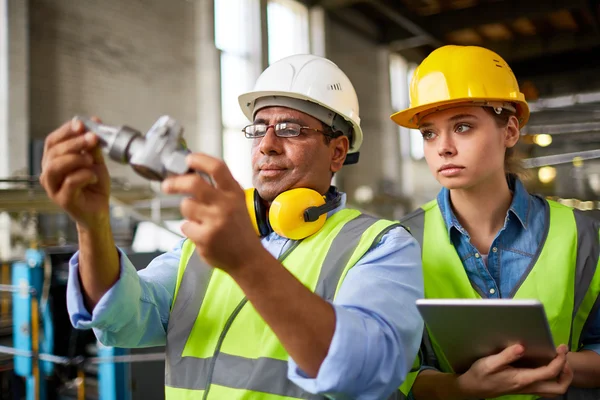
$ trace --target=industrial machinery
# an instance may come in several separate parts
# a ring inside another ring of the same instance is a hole
[[[60,238],[52,238],[56,246],[38,246],[37,239],[24,239],[29,245],[23,256],[0,264],[0,385],[0,399],[54,400],[73,399],[131,400],[140,399],[160,399],[164,397],[164,347],[132,350],[101,346],[92,331],[74,329],[69,320],[66,302],[66,290],[69,261],[76,251],[74,238],[63,232]],[[189,152],[181,136],[182,128],[176,121],[166,116],[160,118],[145,135],[129,127],[116,128],[80,118],[100,139],[100,143],[110,158],[118,162],[130,164],[138,174],[149,180],[161,180],[171,174],[188,173],[185,157]],[[49,200],[38,185],[36,168],[31,168],[32,178],[2,180],[10,187],[3,188],[0,200],[0,211],[31,214],[37,236],[48,227],[68,230],[64,221],[57,224],[56,220],[66,218]],[[164,222],[148,218],[130,205],[136,200],[153,201],[154,195],[144,190],[129,190],[114,181],[110,207],[123,210],[133,219],[151,222],[173,232]],[[144,267],[160,253],[138,253],[116,241],[138,270]],[[111,222],[116,232],[127,238],[130,228],[122,218]],[[41,159],[41,146],[37,142],[37,152],[31,159]]]
[[[79,399],[126,400],[163,398],[164,362],[164,347],[134,350],[102,346],[96,339],[92,331],[74,329],[68,319],[65,296],[69,261],[76,250],[73,246],[43,249],[27,249],[24,260],[13,262],[11,268],[11,284],[0,284],[0,292],[11,292],[12,310],[12,342],[7,335],[0,337],[0,352],[5,355],[0,361],[0,399],[53,400]],[[158,253],[133,253],[127,255],[138,269],[146,266]]]

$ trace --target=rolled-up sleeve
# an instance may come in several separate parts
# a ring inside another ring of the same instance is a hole
[[[411,368],[420,347],[423,329],[423,323],[415,304],[416,300],[423,297],[423,280],[420,248],[416,240],[402,228],[395,228],[383,236],[378,246],[367,253],[348,273],[333,304],[336,317],[335,330],[329,350],[315,379],[309,378],[290,358],[288,375],[291,380],[308,392],[332,396],[337,399],[382,399],[388,396],[401,385]]]
[[[115,346],[124,348],[157,346],[165,344],[170,309],[173,299],[183,239],[173,250],[157,257],[144,269],[137,271],[125,254],[119,248],[120,266],[119,280],[103,295],[91,314],[86,308],[81,290],[79,276],[79,252],[75,253],[69,262],[69,274],[67,288],[67,307],[72,325],[77,329],[93,329],[99,341],[106,346]]]

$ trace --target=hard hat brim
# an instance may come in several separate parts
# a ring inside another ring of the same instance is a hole
[[[524,101],[513,99],[500,98],[496,99],[488,98],[460,98],[426,104],[420,106],[408,108],[397,112],[390,116],[392,121],[401,126],[412,129],[418,129],[419,127],[417,118],[418,114],[435,112],[447,108],[446,106],[456,106],[465,105],[463,106],[475,105],[479,106],[485,103],[494,102],[509,102],[515,104],[516,108],[516,115],[519,120],[519,125],[521,129],[527,124],[530,114],[528,104]]]
[[[261,97],[272,96],[277,96],[288,97],[312,102],[330,110],[332,109],[325,104],[307,96],[297,93],[281,91],[252,91],[240,95],[238,98],[239,105],[243,113],[249,121],[253,121],[253,113],[255,101]],[[353,143],[351,143],[348,153],[349,154],[359,151],[363,140],[363,133],[359,124],[354,121],[359,119],[357,116],[352,116],[346,115],[338,111],[331,110],[341,116],[347,121],[352,124],[354,133]]]

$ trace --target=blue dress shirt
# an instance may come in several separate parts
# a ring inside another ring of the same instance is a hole
[[[378,245],[369,251],[348,273],[333,303],[336,317],[335,331],[329,350],[316,378],[308,378],[289,357],[288,378],[308,392],[330,396],[337,399],[381,399],[399,387],[412,366],[421,342],[423,323],[414,302],[424,296],[420,245],[404,228],[394,228],[384,235]],[[93,329],[100,342],[105,345],[128,348],[164,345],[181,252],[182,240],[173,250],[156,258],[144,269],[138,272],[124,254],[120,251],[120,276],[117,282],[101,299],[90,315],[84,304],[78,276],[78,252],[71,258],[67,294],[67,305],[72,324],[79,329]],[[262,239],[262,245],[276,258],[288,240],[273,233]],[[345,206],[346,198],[344,193],[341,206],[329,214],[333,214]]]

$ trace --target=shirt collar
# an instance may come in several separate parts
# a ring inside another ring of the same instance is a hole
[[[509,176],[508,181],[509,188],[513,193],[513,198],[508,213],[513,214],[522,226],[527,230],[527,224],[530,207],[530,198],[529,194],[520,180],[513,176]],[[450,191],[446,188],[442,188],[437,197],[437,202],[443,217],[447,230],[449,237],[453,228],[463,234],[468,235],[457,219],[452,209],[450,201]]]

